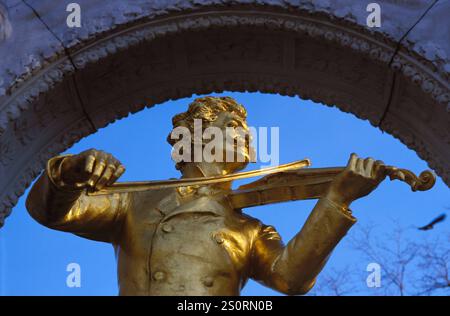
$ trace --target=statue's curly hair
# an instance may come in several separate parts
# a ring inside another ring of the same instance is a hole
[[[212,122],[216,120],[219,113],[224,112],[232,112],[245,120],[247,116],[247,111],[243,106],[230,97],[216,97],[208,96],[199,98],[190,103],[187,111],[176,115],[172,119],[173,129],[181,126],[188,128],[194,134],[194,119],[201,119],[203,123]],[[167,141],[173,146],[177,140],[171,139],[171,133],[167,136]]]

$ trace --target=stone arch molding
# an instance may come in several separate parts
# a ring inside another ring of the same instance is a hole
[[[34,0],[0,0],[0,225],[24,191],[43,168],[47,159],[63,151],[79,140],[112,122],[144,108],[172,99],[226,90],[239,91],[257,91],[302,97],[350,112],[398,138],[427,162],[446,182],[450,183],[449,115],[450,29],[446,13],[450,12],[450,2],[389,0],[378,1],[382,9],[382,27],[369,29],[366,25],[366,5],[365,1],[223,0],[174,0],[160,1],[78,0],[82,10],[82,28],[68,28],[66,22],[68,1]]]

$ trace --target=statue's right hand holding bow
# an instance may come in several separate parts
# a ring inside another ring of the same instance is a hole
[[[66,156],[62,162],[61,169],[61,179],[66,188],[78,189],[82,189],[86,188],[92,191],[100,190],[104,187],[112,184],[124,173],[125,169],[121,162],[112,155],[103,151],[93,149],[89,149],[78,154]]]

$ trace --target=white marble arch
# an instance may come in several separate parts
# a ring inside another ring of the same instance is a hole
[[[366,5],[365,1],[237,0],[172,0],[162,1],[78,0],[82,10],[82,28],[67,28],[65,7],[72,1],[30,0],[0,0],[0,226],[26,188],[42,170],[47,159],[65,150],[75,142],[114,121],[147,107],[177,98],[222,91],[257,91],[302,97],[349,112],[398,138],[421,157],[449,184],[450,180],[450,126],[449,122],[450,22],[446,17],[450,9],[450,1],[402,0],[379,0],[382,10],[382,28],[366,27]]]

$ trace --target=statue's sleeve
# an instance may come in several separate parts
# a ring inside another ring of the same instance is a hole
[[[114,242],[120,231],[125,213],[129,205],[129,194],[125,193],[91,196],[87,195],[84,190],[75,190],[66,188],[61,180],[61,163],[65,156],[58,156],[49,160],[45,171],[39,178],[33,186],[26,200],[26,206],[29,213],[36,221],[50,228],[73,233],[83,237],[95,240],[109,242]]]
[[[259,232],[253,244],[250,277],[259,282],[271,288],[289,295],[306,294],[313,286],[317,276],[322,269],[332,251],[350,228],[356,221],[349,210],[343,209],[325,198],[321,198],[316,205],[299,233],[285,246],[282,241],[280,236],[274,227],[260,224]]]

